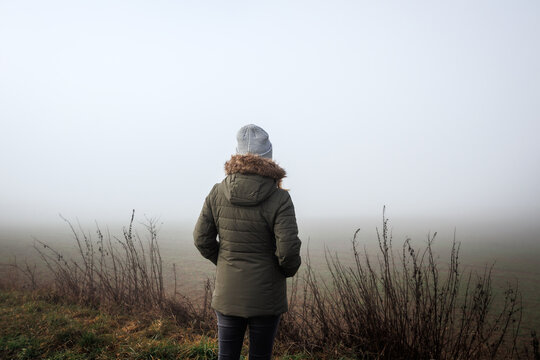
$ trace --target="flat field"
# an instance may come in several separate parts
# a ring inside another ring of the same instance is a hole
[[[411,238],[413,246],[421,249],[425,246],[428,234],[437,233],[434,246],[442,274],[445,269],[454,237],[460,245],[460,255],[459,260],[462,272],[483,272],[486,267],[493,265],[492,277],[494,295],[501,295],[508,284],[517,285],[522,295],[523,307],[522,333],[526,335],[533,329],[540,330],[540,226],[524,221],[459,221],[453,222],[434,219],[390,219],[389,224],[393,240],[393,247],[399,257],[405,238]],[[359,245],[373,260],[377,258],[378,247],[376,227],[381,228],[381,219],[345,219],[299,220],[300,237],[303,241],[302,256],[306,260],[308,250],[313,268],[323,279],[329,274],[325,260],[325,250],[340,257],[343,263],[352,264],[351,240],[356,229],[360,228],[357,239]],[[179,224],[162,224],[158,233],[158,240],[163,263],[163,273],[165,284],[169,292],[173,293],[174,281],[173,263],[176,267],[177,291],[194,299],[201,296],[204,282],[213,276],[214,266],[200,256],[194,247],[191,233],[193,224]],[[16,262],[22,266],[26,260],[29,264],[36,264],[39,279],[49,279],[49,274],[37,251],[33,247],[35,237],[61,252],[64,258],[78,260],[80,256],[74,236],[67,224],[60,220],[56,226],[0,226],[0,263],[6,264]],[[122,224],[109,224],[108,228],[113,242],[115,237],[122,237]],[[95,225],[81,225],[82,230],[95,242],[97,238]],[[147,242],[147,234],[143,224],[135,226],[143,244]],[[108,236],[107,228],[101,230]],[[4,265],[4,271],[9,271],[9,267]],[[302,266],[298,274],[303,273]]]

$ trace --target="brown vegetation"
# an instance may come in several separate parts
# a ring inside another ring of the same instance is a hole
[[[513,358],[518,356],[517,341],[522,311],[519,292],[509,284],[501,299],[496,299],[491,283],[491,267],[480,274],[462,274],[459,265],[459,245],[453,241],[448,268],[441,270],[435,259],[432,247],[436,234],[428,238],[426,248],[419,252],[413,248],[409,239],[405,241],[399,256],[393,252],[391,237],[388,232],[387,219],[383,218],[382,232],[378,234],[379,253],[375,262],[364,249],[363,254],[358,250],[357,231],[352,242],[354,266],[344,266],[339,257],[326,250],[326,262],[331,275],[329,282],[321,279],[309,264],[309,256],[306,266],[303,296],[300,301],[293,302],[287,321],[288,332],[295,335],[295,341],[303,342],[306,347],[338,346],[353,349],[356,353],[375,354],[379,357],[393,359],[478,359]]]
[[[325,279],[311,266],[309,255],[304,259],[304,270],[292,280],[289,294],[290,310],[282,319],[279,336],[282,346],[309,354],[316,353],[347,353],[359,358],[401,359],[459,359],[538,358],[538,341],[534,335],[532,346],[518,343],[518,334],[522,313],[520,294],[516,287],[509,284],[505,292],[498,294],[491,284],[491,267],[486,267],[483,273],[463,273],[459,264],[459,244],[454,241],[447,267],[441,268],[437,261],[432,246],[436,235],[429,236],[425,248],[419,251],[412,246],[410,240],[405,241],[399,254],[394,251],[386,219],[383,214],[382,230],[378,233],[379,252],[376,258],[369,256],[366,250],[360,252],[356,232],[352,241],[353,263],[349,267],[335,254],[325,251],[327,269],[331,275]],[[148,220],[146,225],[146,246],[133,228],[134,213],[128,227],[124,229],[122,238],[105,235],[97,228],[97,240],[93,241],[80,227],[76,229],[67,219],[78,247],[80,259],[65,259],[61,253],[37,239],[34,246],[53,276],[53,283],[46,284],[56,296],[87,305],[119,308],[130,311],[156,309],[171,316],[179,323],[201,331],[215,331],[215,316],[210,307],[212,281],[206,280],[203,300],[196,303],[187,296],[178,293],[176,281],[176,265],[174,293],[167,295],[163,282],[163,267],[157,239],[156,221]],[[9,265],[26,276],[26,284],[34,288],[46,286],[38,283],[34,267],[26,263],[24,267],[15,263]],[[4,287],[10,281],[3,280]]]

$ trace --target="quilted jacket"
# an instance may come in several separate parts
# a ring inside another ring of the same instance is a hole
[[[203,256],[217,265],[215,286],[211,306],[223,314],[244,317],[281,314],[288,310],[286,286],[286,278],[295,275],[301,263],[300,250],[301,242],[299,238],[294,208],[289,192],[281,188],[281,180],[287,175],[282,168],[270,159],[263,158],[256,155],[234,155],[225,164],[226,177],[221,183],[215,184],[206,198],[193,233],[195,245]]]

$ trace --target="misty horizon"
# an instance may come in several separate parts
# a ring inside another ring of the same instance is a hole
[[[323,2],[211,3],[211,7],[189,2],[173,3],[161,1],[128,5],[116,2],[75,3],[61,0],[50,2],[0,3],[0,124],[3,130],[0,145],[0,224],[4,226],[59,225],[59,215],[89,223],[125,223],[134,208],[140,216],[158,217],[167,223],[195,220],[211,187],[224,178],[223,165],[235,151],[236,133],[241,126],[254,122],[269,133],[275,161],[288,172],[283,185],[289,189],[299,219],[380,218],[384,204],[392,218],[442,218],[459,227],[462,221],[536,223],[540,215],[540,120],[540,41],[540,4],[536,2],[509,3],[505,1],[434,3],[416,1],[404,3]]]

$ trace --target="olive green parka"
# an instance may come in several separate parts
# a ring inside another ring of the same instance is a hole
[[[295,275],[301,263],[300,250],[301,242],[299,238],[293,203],[288,191],[281,189],[281,181],[286,175],[285,171],[272,160],[248,153],[247,155],[234,155],[225,164],[226,177],[222,182],[215,185],[207,196],[193,233],[195,245],[202,255],[217,265],[215,286],[211,304],[212,308],[226,315],[245,317],[282,314],[288,310],[286,290],[286,278]]]

